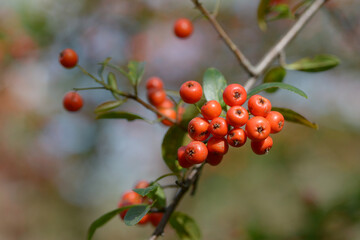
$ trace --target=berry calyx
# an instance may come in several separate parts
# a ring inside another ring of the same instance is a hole
[[[229,84],[224,90],[223,95],[223,99],[226,104],[231,107],[234,106],[240,106],[244,104],[247,98],[247,94],[245,89],[242,85],[238,84]]]
[[[208,152],[215,153],[219,155],[223,155],[227,153],[229,148],[228,143],[224,137],[222,138],[211,137],[208,141],[207,145],[208,151]]]
[[[255,116],[261,116],[266,117],[267,115],[271,110],[272,106],[270,101],[266,98],[259,95],[255,95],[251,97],[250,98],[248,102],[248,108],[251,114],[252,114]]]
[[[251,143],[251,147],[254,153],[259,154],[257,155],[262,155],[268,153],[270,149],[271,149],[273,145],[273,141],[271,137],[269,135],[267,138],[261,141],[252,141]]]
[[[146,88],[147,90],[154,89],[162,90],[163,88],[163,81],[158,77],[152,77],[148,79],[146,83]]]
[[[271,133],[277,133],[281,131],[284,125],[284,118],[282,114],[276,111],[270,111],[266,117],[266,118],[269,122],[271,126]]]
[[[206,146],[203,142],[197,141],[193,141],[186,146],[185,153],[185,159],[189,162],[193,164],[198,164],[203,162],[206,160],[208,153],[207,147]]]
[[[184,18],[181,18],[177,20],[174,25],[174,32],[177,37],[182,38],[186,38],[190,36],[192,34],[193,30],[193,26],[192,22],[188,19]]]
[[[245,128],[247,136],[252,140],[255,141],[260,141],[266,139],[269,135],[271,131],[271,127],[269,121],[264,118],[265,117],[252,117],[247,123]]]
[[[73,50],[69,48],[65,49],[59,54],[59,61],[62,66],[66,68],[72,68],[76,66],[78,61],[78,57],[77,53]]]
[[[177,154],[177,158],[180,166],[184,168],[188,168],[192,166],[193,166],[193,164],[187,161],[186,158],[185,154],[186,146],[182,146],[178,149]]]
[[[219,117],[222,111],[222,110],[221,106],[219,102],[215,100],[211,100],[207,102],[201,107],[201,113],[205,119],[210,120],[215,119],[213,118]]]
[[[201,99],[203,91],[201,86],[198,82],[194,81],[188,81],[184,83],[183,83],[181,87],[179,92],[182,99],[185,103],[187,103],[192,104],[197,102]]]
[[[188,133],[190,137],[194,140],[199,141],[203,141],[207,139],[209,137],[210,133],[208,132],[209,124],[207,120],[203,118],[197,117],[191,120],[188,125]]]
[[[83,100],[80,94],[76,92],[69,92],[67,93],[66,93],[63,99],[63,104],[64,108],[68,111],[73,112],[77,111],[81,109],[83,105]]]
[[[244,107],[240,106],[233,106],[227,111],[226,118],[228,124],[236,128],[238,128],[244,125],[245,125],[249,118],[249,116],[248,112]]]
[[[244,130],[240,128],[235,128],[230,131],[227,136],[227,140],[228,144],[234,147],[239,147],[243,146],[246,142],[247,138],[247,136]]]
[[[215,137],[219,137],[220,138],[226,136],[226,135],[228,131],[228,127],[227,123],[225,119],[220,117],[216,117],[218,118],[214,118],[210,123],[209,130],[208,130],[211,135],[212,133]]]

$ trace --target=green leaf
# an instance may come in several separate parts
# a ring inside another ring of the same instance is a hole
[[[144,73],[145,67],[145,62],[130,61],[128,65],[129,72],[128,73],[129,79],[131,82],[133,86],[136,86],[140,83]]]
[[[136,224],[148,213],[151,208],[151,205],[143,204],[139,205],[136,205],[129,209],[126,214],[124,220],[125,224],[129,226],[132,226]]]
[[[105,62],[99,63],[101,66],[99,70],[98,74],[102,79],[102,76],[106,66],[107,66],[111,59],[110,57],[107,58],[103,61]]]
[[[174,212],[171,216],[169,221],[170,225],[174,228],[178,236],[183,240],[197,240],[201,239],[201,233],[199,228],[194,219],[187,215],[183,213],[179,212]]]
[[[100,217],[93,222],[90,226],[88,232],[87,239],[90,240],[91,240],[96,230],[105,224],[109,221],[114,217],[116,216],[121,212],[125,210],[133,207],[137,205],[129,205],[131,206],[127,206],[120,208],[116,209],[105,214]]]
[[[340,63],[340,61],[337,57],[330,55],[318,55],[313,58],[304,58],[293,63],[289,64],[288,63],[285,67],[290,70],[294,70],[308,72],[316,72],[325,71],[335,67]]]
[[[305,98],[308,98],[306,94],[301,90],[291,85],[284,83],[276,82],[272,82],[274,83],[265,83],[258,86],[254,88],[248,92],[247,98],[249,98],[254,95],[264,90],[276,87],[276,88],[280,88],[291,91]]]
[[[153,185],[151,186],[150,186],[146,188],[141,188],[133,189],[133,191],[141,195],[142,197],[146,196],[150,193],[156,190],[158,187],[157,185]]]
[[[272,12],[276,12],[277,14],[276,16],[268,20],[270,21],[270,20],[274,21],[275,20],[287,18],[292,19],[294,19],[294,16],[291,10],[287,4],[280,4],[273,6],[271,9]]]
[[[156,183],[152,186],[156,186],[155,191],[150,192],[148,195],[153,201],[154,202],[153,206],[160,209],[166,207],[166,196],[164,192],[164,191],[159,184]]]
[[[183,115],[182,116],[181,122],[180,124],[183,128],[187,129],[189,121],[195,117],[200,113],[198,109],[195,105],[192,104],[187,106],[185,111]],[[206,100],[202,98],[199,102],[196,103],[199,108],[206,102]]]
[[[99,113],[96,118],[99,119],[125,119],[129,121],[132,121],[138,119],[147,121],[142,117],[131,113],[125,112],[112,111],[112,112]]]
[[[313,123],[308,120],[303,116],[296,112],[290,109],[284,108],[272,107],[272,111],[277,111],[281,113],[284,117],[286,121],[292,122],[296,123],[301,124],[314,129],[318,129],[318,125],[315,123]]]
[[[264,83],[277,82],[282,82],[286,75],[286,71],[283,67],[279,66],[276,67],[272,68],[266,73],[266,74],[263,81]],[[272,93],[278,90],[278,88],[272,88],[264,90],[269,93]]]
[[[178,148],[182,146],[184,139],[185,136],[187,132],[182,129],[179,126],[175,125],[170,128],[169,129],[165,135],[162,144],[162,156],[164,161],[169,168],[172,172],[178,172],[181,168],[177,163],[177,152]]]
[[[269,11],[269,6],[270,0],[261,0],[258,6],[257,13],[257,20],[259,28],[263,31],[266,31],[267,27],[266,16]]]
[[[203,84],[204,94],[207,101],[214,100],[218,101],[221,105],[223,109],[225,107],[225,103],[222,96],[223,92],[227,85],[227,83],[224,77],[221,73],[221,72],[214,68],[210,68],[205,71],[203,78]]]
[[[112,90],[114,90],[118,89],[116,78],[115,74],[111,72],[110,71],[107,78],[108,84]]]
[[[99,105],[95,108],[94,112],[97,114],[111,110],[116,108],[123,104],[125,101],[126,100],[122,100],[118,101],[108,101],[103,103]]]

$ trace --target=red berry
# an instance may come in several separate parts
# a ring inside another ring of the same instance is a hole
[[[259,154],[257,155],[262,155],[268,153],[271,148],[272,148],[273,142],[272,138],[269,135],[265,140],[259,141],[252,141],[251,143],[251,147],[254,153]]]
[[[132,205],[134,205],[129,202],[124,202],[120,201],[118,204],[118,208],[121,208],[127,206]],[[126,214],[128,210],[129,209],[127,209],[123,211],[119,214],[122,220],[124,220]]]
[[[205,119],[210,120],[215,119],[213,118],[219,117],[222,111],[222,110],[221,106],[219,102],[215,100],[211,100],[207,102],[201,107],[201,113],[204,117]]]
[[[260,141],[265,139],[269,136],[271,129],[270,122],[263,117],[252,117],[247,123],[245,128],[247,136],[252,140],[255,141]]]
[[[63,67],[68,68],[72,68],[76,66],[78,61],[78,57],[76,52],[74,50],[67,48],[62,51],[59,56],[59,61]]]
[[[188,168],[192,166],[193,166],[193,164],[187,161],[186,158],[185,154],[186,146],[183,146],[179,148],[177,152],[177,158],[180,166],[184,168]]]
[[[183,114],[185,113],[185,108],[181,106],[179,108],[178,106],[177,113],[177,121],[180,122],[181,122]]]
[[[223,155],[215,153],[210,153],[210,151],[206,160],[206,162],[213,166],[216,166],[220,164],[223,158]]]
[[[77,111],[81,109],[83,105],[83,100],[80,94],[76,92],[70,92],[66,93],[63,99],[63,105],[66,110],[73,112]]]
[[[157,226],[160,222],[164,214],[162,213],[150,213],[149,216],[150,216],[150,220],[151,224],[155,227],[157,227]]]
[[[175,110],[171,108],[162,108],[158,110],[160,111],[158,112],[162,113],[165,116],[175,121],[176,121],[176,118],[177,114]],[[173,124],[172,122],[166,119],[164,119],[161,121],[164,125],[168,126],[172,126]],[[161,117],[160,115],[157,117]]]
[[[209,124],[207,120],[203,118],[197,117],[191,120],[188,125],[188,132],[190,137],[194,140],[199,141],[203,141],[207,139],[209,137],[210,133],[208,132]]]
[[[238,128],[244,125],[245,125],[249,118],[249,116],[248,112],[244,107],[240,106],[233,106],[227,111],[226,118],[228,124],[236,128]]]
[[[282,114],[276,111],[270,111],[266,117],[266,118],[269,122],[271,126],[271,133],[277,133],[281,131],[284,125],[284,118]]]
[[[185,159],[189,162],[193,164],[198,164],[203,162],[206,160],[208,153],[207,147],[206,146],[203,142],[197,141],[193,141],[186,146],[185,153]]]
[[[186,81],[180,88],[180,95],[183,101],[186,103],[192,104],[197,102],[201,99],[202,95],[202,88],[200,84],[198,82],[194,81]]]
[[[137,193],[133,191],[129,191],[125,192],[122,196],[121,201],[124,202],[128,202],[132,204],[140,204],[142,201],[142,196]]]
[[[155,106],[159,106],[165,101],[166,97],[166,92],[163,90],[154,89],[150,89],[147,96],[150,103]]]
[[[146,188],[150,186],[148,185],[150,185],[148,181],[144,180],[139,181],[135,186],[135,189],[142,188]]]
[[[150,221],[150,217],[149,214],[147,214],[136,224],[142,225],[146,224]]]
[[[229,84],[224,90],[223,95],[223,99],[225,103],[229,106],[240,106],[245,103],[246,99],[247,99],[247,95],[246,91],[242,85],[238,84]]]
[[[210,123],[209,129],[208,131],[216,137],[221,137],[219,138],[226,136],[226,135],[228,131],[228,127],[227,123],[225,119],[220,117],[216,117],[218,118],[214,118]]]
[[[173,108],[174,106],[173,100],[172,102],[169,98],[166,98],[160,105],[156,106],[158,109],[163,108]]]
[[[185,18],[181,18],[176,21],[174,25],[174,32],[177,37],[182,38],[186,38],[190,36],[192,34],[193,30],[193,25],[191,21],[190,20]]]
[[[222,138],[211,137],[208,141],[207,144],[208,152],[215,153],[221,155],[223,155],[227,153],[229,148],[228,143],[224,137]]]
[[[244,130],[240,128],[235,128],[230,131],[227,136],[227,141],[229,144],[230,145],[234,147],[239,147],[243,146],[246,142],[247,138],[247,136]]]
[[[248,102],[248,108],[251,114],[252,114],[255,116],[261,116],[266,117],[267,115],[271,110],[272,106],[271,107],[271,102],[266,98],[259,95],[255,95],[251,97],[250,98]]]
[[[152,77],[148,79],[146,83],[146,89],[148,90],[153,89],[162,90],[163,88],[163,81],[158,77]]]

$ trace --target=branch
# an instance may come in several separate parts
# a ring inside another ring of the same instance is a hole
[[[181,183],[181,188],[179,189],[170,205],[166,208],[165,212],[160,222],[149,239],[150,240],[154,240],[158,237],[162,235],[164,231],[164,229],[170,218],[172,214],[175,210],[180,201],[190,188],[198,179],[200,175],[201,170],[204,165],[205,164],[200,164],[202,165],[193,168],[189,175],[183,183],[182,185]]]
[[[254,69],[253,65],[250,62],[239,49],[236,45],[231,39],[213,15],[205,8],[203,6],[199,1],[200,0],[191,0],[194,4],[205,17],[209,20],[212,25],[216,30],[222,39],[226,44],[230,50],[234,53],[239,62],[247,72],[250,75],[256,75]]]

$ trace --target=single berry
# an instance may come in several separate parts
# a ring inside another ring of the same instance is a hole
[[[197,117],[195,117],[189,122],[188,127],[188,133],[190,137],[194,140],[199,141],[203,141],[207,139],[209,137],[210,133],[208,132],[209,124],[207,120],[203,118]]]
[[[239,147],[243,146],[246,142],[247,138],[247,136],[244,130],[240,128],[235,128],[230,131],[227,136],[227,140],[228,144],[234,147]]]
[[[177,154],[177,158],[180,166],[184,168],[188,168],[192,166],[193,166],[193,164],[187,161],[186,158],[185,154],[186,146],[180,146],[182,147],[178,148]]]
[[[269,135],[271,131],[271,127],[269,121],[264,118],[265,117],[252,117],[247,123],[245,128],[247,136],[252,140],[255,141],[260,141],[266,139]]]
[[[268,153],[271,148],[272,148],[273,142],[272,138],[269,135],[265,140],[259,141],[252,141],[251,143],[251,147],[254,153],[259,154],[257,155],[262,155]]]
[[[146,224],[150,221],[150,217],[149,214],[147,214],[136,224],[142,225]]]
[[[208,153],[207,147],[206,146],[203,142],[197,141],[193,141],[186,146],[185,153],[185,159],[189,162],[193,164],[198,164],[203,162],[206,160]]]
[[[193,26],[192,22],[188,19],[184,18],[181,18],[177,20],[174,25],[174,32],[177,37],[182,38],[186,38],[190,36],[192,34],[193,30]]]
[[[118,204],[118,208],[121,208],[126,206],[133,205],[132,203],[128,202],[124,202],[120,201]],[[126,210],[124,210],[119,214],[122,220],[124,220],[126,214],[128,210],[127,208]]]
[[[77,53],[73,50],[69,48],[67,48],[62,51],[59,56],[59,61],[63,67],[68,68],[72,68],[76,66],[78,61],[78,57]]]
[[[173,108],[174,106],[173,100],[172,102],[169,98],[165,98],[165,99],[162,103],[155,107],[159,108],[157,109],[166,108]]]
[[[129,191],[125,192],[122,196],[121,199],[122,202],[128,202],[132,204],[140,204],[142,201],[142,196],[137,193],[133,191]]]
[[[146,83],[146,88],[147,90],[154,89],[162,90],[163,88],[163,81],[158,77],[152,77],[148,79]]]
[[[223,95],[223,99],[226,104],[231,107],[234,106],[240,106],[244,104],[247,98],[247,94],[246,91],[242,85],[238,84],[229,84],[224,90]]]
[[[226,136],[226,135],[228,131],[228,127],[227,123],[225,119],[220,117],[216,117],[218,118],[214,118],[210,123],[209,129],[208,131],[216,137],[221,137],[219,138]]]
[[[284,125],[284,118],[282,114],[276,111],[270,111],[266,117],[266,118],[269,122],[271,126],[271,133],[277,133],[281,131]]]
[[[208,157],[207,156],[206,162],[213,166],[216,166],[220,164],[223,158],[223,155],[222,154],[212,153],[209,152]]]
[[[63,105],[66,110],[73,112],[77,111],[81,109],[83,105],[83,100],[80,94],[76,92],[70,92],[66,93],[63,99]]]
[[[146,188],[150,186],[148,185],[150,185],[148,181],[144,180],[142,180],[136,183],[138,184],[135,185],[135,189],[142,188]]]
[[[224,137],[220,138],[212,137],[208,140],[207,144],[208,152],[215,153],[221,155],[223,155],[227,153],[229,148],[228,143]]]
[[[251,114],[255,116],[261,116],[266,117],[267,115],[271,110],[272,106],[271,107],[271,102],[266,98],[259,95],[255,95],[251,97],[250,98],[248,102],[248,108]]]
[[[161,108],[163,109],[159,109],[159,112],[165,116],[175,121],[176,121],[176,119],[177,115],[175,110],[171,108]],[[164,119],[161,121],[164,125],[168,126],[172,126],[173,124],[173,122],[172,122],[167,119]],[[159,118],[162,116],[158,115]]]
[[[201,98],[203,93],[201,85],[198,82],[194,81],[188,81],[184,83],[183,83],[181,87],[180,88],[180,95],[183,101],[186,103],[192,104],[198,102]]]
[[[222,111],[222,110],[221,106],[219,102],[215,100],[211,100],[207,102],[201,107],[201,113],[205,119],[210,120],[215,119],[213,118],[219,117]]]
[[[157,227],[161,220],[164,214],[162,213],[150,213],[149,216],[150,216],[150,220],[151,224],[155,227]]]
[[[152,89],[150,91],[149,89],[147,96],[150,103],[155,106],[159,106],[165,101],[166,97],[166,92],[164,90]]]
[[[228,124],[236,128],[238,128],[244,125],[245,125],[249,118],[249,116],[248,112],[244,107],[240,106],[233,106],[227,111],[226,118]]]

